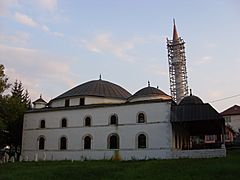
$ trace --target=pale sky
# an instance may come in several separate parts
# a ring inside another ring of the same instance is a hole
[[[239,76],[240,66],[240,1],[236,0],[170,0],[166,1],[160,0],[42,0],[0,0],[0,63],[4,64],[9,81],[21,80],[25,88],[29,90],[32,101],[36,100],[41,94],[46,101],[59,95],[75,86],[90,80],[99,79],[99,75],[102,74],[102,79],[115,83],[123,87],[133,94],[140,89],[147,86],[147,81],[151,81],[151,86],[158,87],[169,95],[168,58],[167,57],[166,38],[172,38],[173,17],[175,18],[179,35],[186,41],[186,50],[188,83],[194,94],[198,96],[206,103],[223,98],[240,94],[240,80]],[[226,100],[210,104],[220,112],[235,104],[240,105],[240,95]]]

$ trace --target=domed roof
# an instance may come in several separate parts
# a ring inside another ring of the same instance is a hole
[[[143,88],[138,91],[132,96],[128,99],[140,98],[141,97],[145,97],[160,96],[169,97],[170,99],[170,96],[169,96],[162,91],[156,88],[149,86],[144,88]]]
[[[33,102],[33,104],[40,104],[38,103],[42,104],[40,103],[46,104],[47,102],[43,100],[41,95],[40,94],[40,98]]]
[[[179,104],[180,105],[190,105],[199,104],[203,104],[203,101],[198,97],[191,94],[190,96],[187,96],[182,99]]]
[[[125,99],[126,99],[132,95],[126,90],[118,85],[115,84],[110,82],[99,79],[100,80],[95,80],[84,83],[73,88],[57,97],[54,99],[69,98],[67,97],[86,96],[93,96],[110,98]]]

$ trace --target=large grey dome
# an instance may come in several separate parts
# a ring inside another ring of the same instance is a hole
[[[131,95],[128,91],[118,85],[115,84],[110,82],[99,79],[100,80],[95,80],[84,83],[73,88],[57,97],[54,99],[59,99],[72,97],[81,96],[93,96],[109,98],[124,99],[126,99],[130,97]]]

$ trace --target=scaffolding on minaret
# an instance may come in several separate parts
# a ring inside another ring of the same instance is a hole
[[[185,48],[184,44],[185,44],[184,40],[180,37],[178,35],[175,23],[175,19],[174,21],[173,30],[173,39],[171,40],[167,40],[168,55],[169,69],[170,87],[171,95],[174,101],[178,104],[181,100],[184,97],[188,95],[188,89],[187,74],[186,65]]]

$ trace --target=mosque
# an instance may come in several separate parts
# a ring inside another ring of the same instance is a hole
[[[223,157],[227,155],[224,143],[224,118],[209,104],[204,102],[198,97],[188,93],[185,56],[184,55],[184,42],[178,35],[174,21],[173,36],[173,40],[167,40],[168,52],[170,84],[171,96],[157,88],[151,87],[149,82],[147,87],[142,88],[132,95],[124,88],[114,83],[104,80],[100,77],[99,79],[86,82],[77,86],[58,96],[49,102],[45,102],[41,97],[33,103],[35,108],[26,112],[24,116],[22,147],[22,158],[27,161],[48,160],[99,160],[104,159],[123,160],[158,159]],[[218,139],[213,145],[206,144],[201,140],[207,135],[215,135]]]

